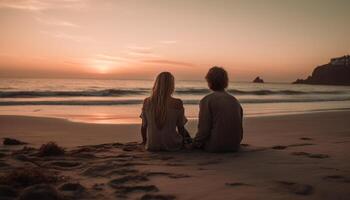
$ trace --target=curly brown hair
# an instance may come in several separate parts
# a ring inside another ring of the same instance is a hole
[[[223,90],[228,87],[228,83],[229,79],[228,80],[228,75],[225,69],[221,68],[223,67],[213,66],[215,67],[210,68],[205,78],[207,80],[209,88],[214,91],[219,91]]]

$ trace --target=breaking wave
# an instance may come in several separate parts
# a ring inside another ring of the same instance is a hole
[[[4,106],[27,105],[66,105],[87,106],[101,106],[124,105],[133,105],[142,104],[143,99],[126,99],[124,100],[118,99],[114,100],[72,100],[50,101],[0,101],[0,106]],[[310,99],[305,98],[301,99],[294,99],[290,98],[280,99],[272,99],[274,98],[268,99],[239,99],[240,103],[246,104],[255,103],[253,104],[268,103],[286,103],[309,102],[315,102],[338,101],[350,101],[350,97],[339,97],[335,98]],[[199,104],[199,99],[187,99],[183,100],[184,104],[190,105]]]
[[[0,91],[0,98],[25,98],[48,97],[117,97],[126,96],[145,95],[150,93],[150,90],[146,89],[106,89],[104,90],[92,90],[70,91]],[[228,89],[228,92],[235,95],[297,95],[320,94],[341,94],[345,92],[339,91],[312,91],[304,92],[306,91],[288,90],[246,90]],[[187,95],[202,95],[207,94],[211,91],[209,89],[201,88],[184,88],[176,90],[176,94]]]

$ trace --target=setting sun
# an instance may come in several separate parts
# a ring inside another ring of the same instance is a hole
[[[100,74],[106,74],[117,68],[117,63],[113,61],[103,60],[93,60],[92,64],[93,70],[94,71]]]

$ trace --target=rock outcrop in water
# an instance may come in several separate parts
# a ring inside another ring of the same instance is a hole
[[[335,85],[350,85],[350,55],[346,55],[341,57],[336,58],[332,58],[328,64],[322,65],[315,68],[312,74],[312,75],[305,79],[298,79],[294,82],[292,83],[297,84],[314,84]]]
[[[253,80],[253,83],[264,83],[264,82],[263,78],[262,80],[259,76],[257,77]]]

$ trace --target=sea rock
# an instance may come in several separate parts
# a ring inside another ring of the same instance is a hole
[[[27,144],[27,143],[20,141],[16,139],[10,138],[4,138],[3,140],[3,144],[6,145],[22,145]]]
[[[264,83],[264,82],[263,78],[262,80],[259,76],[257,77],[253,80],[253,83]]]
[[[332,58],[328,64],[323,65],[316,67],[312,73],[312,75],[307,77],[306,79],[298,79],[294,82],[292,83],[297,84],[314,84],[335,85],[350,85],[350,55],[346,55],[341,57],[336,58]]]

